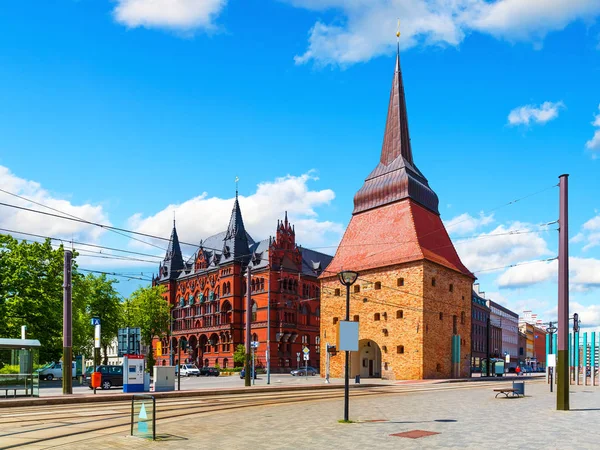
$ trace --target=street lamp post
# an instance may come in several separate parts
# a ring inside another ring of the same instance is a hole
[[[358,277],[358,273],[353,271],[343,271],[338,274],[340,283],[346,287],[346,310],[345,321],[349,323],[350,295],[350,286],[354,284]],[[349,421],[349,351],[345,350],[345,375],[344,398],[344,421]]]

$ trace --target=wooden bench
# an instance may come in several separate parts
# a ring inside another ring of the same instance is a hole
[[[496,399],[500,394],[504,394],[506,398],[513,397],[517,397],[517,399],[520,395],[517,389],[513,388],[502,388],[500,389],[496,389],[492,390],[497,393],[495,397]]]

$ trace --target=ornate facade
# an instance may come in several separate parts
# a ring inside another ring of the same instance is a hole
[[[410,139],[404,89],[398,52],[390,97],[380,161],[354,197],[354,211],[337,252],[326,272],[321,275],[322,289],[321,342],[332,344],[336,341],[336,323],[345,318],[345,289],[335,275],[345,269],[359,272],[358,281],[351,287],[350,320],[359,322],[359,350],[351,353],[351,376],[378,377],[400,379],[443,378],[469,375],[471,344],[471,295],[474,275],[461,263],[438,212],[438,197],[414,162]],[[339,351],[331,360],[331,377],[343,377],[344,353]]]
[[[320,346],[319,326],[320,320],[320,290],[318,276],[329,263],[332,257],[296,245],[294,227],[288,222],[287,213],[284,220],[277,223],[275,237],[257,242],[246,232],[236,192],[232,214],[227,230],[201,241],[195,253],[188,261],[184,261],[176,229],[174,224],[167,253],[152,284],[166,286],[165,298],[172,306],[172,323],[170,336],[153,344],[159,349],[158,364],[176,364],[180,361],[177,351],[179,342],[184,339],[186,350],[181,356],[181,362],[191,362],[201,366],[235,367],[233,356],[237,346],[245,341],[245,326],[247,267],[251,269],[252,322],[251,327],[252,340],[260,343],[256,356],[257,367],[266,367],[267,338],[269,330],[271,371],[284,372],[296,367],[297,354],[306,346],[310,351],[309,364],[319,368]],[[270,326],[267,319],[270,312]]]

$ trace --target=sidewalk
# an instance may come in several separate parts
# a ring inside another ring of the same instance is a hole
[[[106,435],[101,438],[102,448],[109,449],[139,448],[160,449],[194,449],[201,448],[224,449],[252,448],[269,449],[311,448],[360,449],[482,448],[513,449],[596,449],[600,440],[600,430],[597,424],[600,417],[600,388],[571,386],[571,412],[555,411],[556,393],[550,394],[547,383],[526,383],[526,397],[518,399],[493,398],[495,394],[490,387],[459,389],[366,397],[350,399],[350,417],[359,423],[341,424],[337,422],[343,415],[343,401],[334,400],[245,409],[223,413],[206,414],[166,420],[157,424],[157,435],[162,438],[159,443],[121,435]],[[416,439],[393,436],[397,434],[416,430],[438,433]],[[99,438],[86,444],[100,444]],[[81,446],[74,445],[62,447],[75,449]]]

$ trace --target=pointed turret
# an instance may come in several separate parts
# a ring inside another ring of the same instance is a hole
[[[414,200],[434,213],[438,214],[438,198],[434,191],[430,188],[426,179],[414,163],[409,133],[406,103],[400,61],[400,56],[398,51],[389,102],[386,125],[381,153],[380,162],[367,178],[363,186],[357,193],[354,199],[354,214],[408,198]]]
[[[239,204],[237,190],[230,221],[224,238],[223,251],[224,260],[235,259],[242,262],[250,259],[249,240],[245,229]]]
[[[173,222],[173,228],[169,243],[161,269],[161,273],[159,275],[161,279],[175,279],[180,275],[184,265],[183,258],[177,233],[176,229],[175,220]]]

